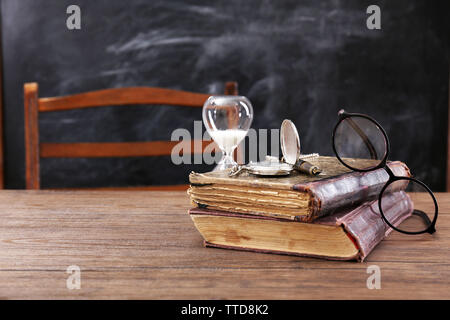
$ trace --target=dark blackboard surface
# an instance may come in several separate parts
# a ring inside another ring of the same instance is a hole
[[[138,86],[155,86],[201,92],[220,93],[226,80],[239,81],[240,91],[252,101],[255,111],[254,128],[278,128],[284,118],[292,119],[299,129],[304,152],[332,153],[330,139],[338,110],[343,107],[349,111],[366,113],[376,118],[385,128],[391,140],[392,150],[391,158],[405,161],[417,177],[424,180],[435,190],[443,190],[445,184],[449,73],[449,1],[377,1],[382,13],[382,30],[367,30],[366,23],[368,1],[192,1],[142,0],[124,1],[2,0],[1,4],[3,51],[5,152],[6,156],[6,187],[11,188],[24,188],[23,83],[34,81],[39,83],[41,96],[55,96],[113,87]],[[41,142],[169,140],[171,132],[176,128],[193,129],[193,120],[201,120],[201,110],[153,106],[129,106],[43,114],[40,120]],[[110,159],[44,159],[41,166],[43,187],[114,186],[185,183],[190,170],[204,171],[212,168],[204,165],[176,166],[170,163],[170,157],[156,158]],[[81,30],[71,31],[66,28],[66,7],[77,3],[81,8]]]

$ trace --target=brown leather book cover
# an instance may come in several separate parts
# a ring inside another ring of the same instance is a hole
[[[285,219],[309,222],[347,207],[351,207],[372,200],[376,198],[389,177],[386,171],[382,169],[362,173],[352,171],[345,167],[334,157],[321,156],[315,159],[308,160],[322,169],[322,173],[316,177],[296,172],[286,177],[261,177],[245,173],[230,178],[226,171],[199,173],[192,172],[189,176],[191,187],[188,191],[194,204],[203,208],[209,208],[215,210],[276,217]],[[389,167],[396,176],[411,176],[409,169],[404,163],[397,161],[387,163]],[[355,160],[353,161],[371,161],[371,160]]]
[[[205,240],[205,246],[260,252],[316,257],[334,260],[354,260],[363,261],[369,254],[392,230],[381,218],[378,207],[378,201],[374,200],[352,209],[343,210],[330,216],[320,218],[311,223],[292,221],[272,217],[241,214],[197,208],[190,209],[189,213],[197,228]],[[404,191],[399,191],[390,194],[383,199],[384,215],[397,226],[410,216],[413,210],[413,204],[409,196]],[[308,247],[308,241],[301,240],[306,243],[298,247],[294,242],[300,237],[291,233],[280,233],[278,228],[275,224],[281,225],[285,224],[307,226],[309,234],[315,234],[309,245],[319,249],[314,250]],[[342,230],[348,237],[348,243],[338,242],[348,247],[351,243],[357,248],[353,253],[345,254],[337,254],[341,251],[337,242],[330,238],[328,226],[338,230]],[[220,232],[216,232],[220,236],[209,238],[208,232],[198,223],[197,219],[202,216],[211,219],[210,226],[217,222],[213,218],[218,216],[230,218],[221,220]],[[254,223],[258,232],[251,232],[249,228],[235,228],[237,219],[263,221],[260,225]],[[273,231],[268,225],[271,221],[274,226]],[[324,246],[316,243],[322,241]],[[331,248],[326,250],[321,247],[327,247]],[[283,243],[289,244],[284,247]]]

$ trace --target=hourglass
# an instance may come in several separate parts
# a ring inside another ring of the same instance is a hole
[[[253,117],[253,109],[249,100],[243,96],[212,96],[208,98],[203,107],[203,121],[208,133],[222,151],[223,157],[213,171],[222,170],[234,167],[237,163],[233,160],[233,152],[238,145],[245,137],[251,125]]]

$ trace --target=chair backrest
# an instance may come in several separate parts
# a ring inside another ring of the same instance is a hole
[[[170,155],[173,147],[180,142],[176,141],[126,142],[108,143],[39,143],[39,113],[97,107],[145,104],[146,105],[169,105],[201,108],[206,100],[211,95],[169,89],[145,87],[115,88],[57,97],[39,98],[37,83],[25,83],[24,88],[25,129],[26,177],[26,189],[40,189],[40,158],[76,158],[85,157],[89,158],[108,157],[126,157],[157,156]],[[201,149],[192,147],[200,144],[194,140],[184,143],[190,143],[191,147],[184,150],[191,150],[195,153],[202,152],[212,141],[200,141]],[[225,86],[225,95],[238,95],[237,82],[227,82]],[[173,190],[180,189],[180,186],[163,186],[152,189]]]

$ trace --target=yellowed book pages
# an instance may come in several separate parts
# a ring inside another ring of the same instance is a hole
[[[322,173],[316,176],[308,175],[294,171],[290,176],[276,177],[261,177],[245,172],[236,176],[229,177],[228,171],[201,173],[192,172],[189,177],[191,185],[188,191],[192,203],[197,206],[217,210],[247,214],[280,217],[290,220],[311,221],[321,216],[329,214],[342,207],[353,205],[375,199],[382,187],[389,178],[388,174],[383,168],[368,172],[355,172],[345,167],[334,157],[321,156],[314,159],[308,160],[322,169]],[[396,176],[410,176],[409,170],[405,164],[397,161],[388,164]],[[357,167],[373,165],[373,160],[359,159],[351,159],[355,162],[358,162]]]

